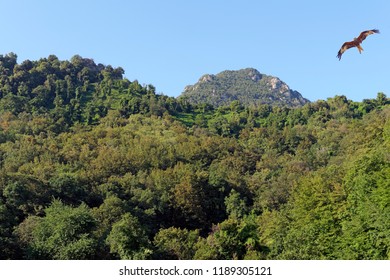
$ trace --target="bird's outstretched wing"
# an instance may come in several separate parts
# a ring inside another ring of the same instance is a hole
[[[346,42],[343,44],[338,52],[337,56],[339,59],[340,60],[342,55],[346,50],[350,48],[355,47],[358,45],[355,41],[354,39],[354,41]]]
[[[357,39],[355,40],[358,41],[360,43],[364,40],[365,40],[367,36],[372,35],[370,34],[380,33],[378,29],[371,29],[373,30],[369,30],[361,32]]]

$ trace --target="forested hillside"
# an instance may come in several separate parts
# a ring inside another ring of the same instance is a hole
[[[168,110],[180,111],[181,107],[174,98],[156,94],[153,85],[141,85],[136,81],[131,82],[123,77],[124,71],[121,67],[115,68],[109,65],[96,64],[92,59],[83,58],[78,55],[73,56],[70,61],[61,61],[54,55],[35,61],[27,60],[18,65],[16,54],[11,53],[4,56],[0,54],[0,112],[8,112],[16,116],[22,115],[27,120],[39,115],[45,118],[45,122],[51,122],[51,130],[58,132],[66,130],[76,123],[87,124],[97,124],[100,118],[106,116],[109,110],[117,110],[123,117],[138,113],[159,115]]]
[[[216,109],[206,104],[192,106],[174,98],[156,94],[154,87],[123,78],[123,69],[97,64],[92,60],[75,56],[69,61],[60,61],[55,55],[36,61],[17,63],[15,54],[0,56],[0,255],[0,259],[390,259],[390,100],[381,92],[376,99],[354,102],[341,95],[294,109],[269,105],[245,106],[236,101]]]

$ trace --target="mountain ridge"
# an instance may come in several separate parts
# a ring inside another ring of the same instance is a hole
[[[216,74],[207,74],[203,75],[199,78],[198,82],[193,85],[186,86],[179,98],[183,98],[194,104],[208,103],[217,107],[225,105],[229,105],[232,101],[238,100],[245,105],[253,105],[266,104],[291,107],[298,107],[302,106],[310,101],[302,96],[298,91],[293,90],[285,83],[281,79],[277,77],[260,73],[256,68],[246,68],[238,70],[226,70]]]

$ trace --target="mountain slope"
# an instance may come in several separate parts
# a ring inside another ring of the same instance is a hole
[[[202,76],[196,84],[187,86],[179,97],[185,99],[194,104],[208,103],[216,106],[229,105],[232,101],[237,100],[246,105],[255,104],[269,104],[281,106],[296,107],[302,106],[309,101],[301,96],[299,92],[292,90],[282,81],[278,78],[260,73],[257,69],[248,68],[235,71],[227,70],[215,75],[211,75],[207,74]]]
[[[181,108],[174,98],[156,94],[153,85],[142,85],[136,80],[132,82],[123,77],[124,71],[121,67],[114,68],[110,65],[96,64],[93,59],[83,58],[77,54],[69,60],[59,60],[57,56],[53,55],[34,61],[26,60],[21,63],[17,63],[17,55],[13,53],[4,55],[0,55],[0,115],[8,113],[15,117],[25,115],[27,119],[40,116],[51,122],[53,131],[62,132],[77,123],[86,124],[96,124],[111,111],[117,110],[119,115],[126,117],[132,114],[140,113],[161,116],[167,110],[173,111]]]

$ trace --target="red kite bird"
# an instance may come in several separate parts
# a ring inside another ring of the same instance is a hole
[[[369,30],[361,32],[359,36],[352,41],[348,42],[345,42],[341,47],[337,55],[337,56],[339,59],[340,60],[343,53],[348,49],[353,47],[357,47],[360,54],[363,49],[360,45],[366,38],[367,36],[375,33],[379,33],[379,30],[377,29],[371,29],[373,30]]]

